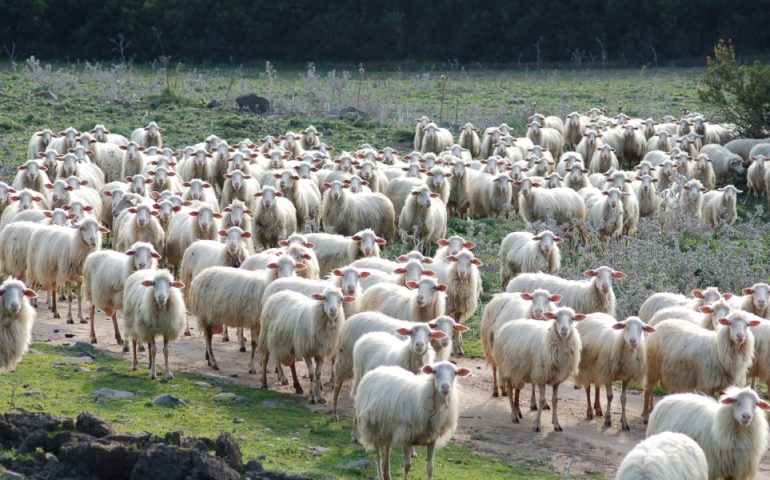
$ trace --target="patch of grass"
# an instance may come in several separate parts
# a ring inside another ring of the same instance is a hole
[[[373,454],[365,452],[361,446],[350,444],[350,421],[332,422],[328,413],[315,413],[309,410],[302,401],[293,396],[239,385],[197,374],[180,373],[169,383],[150,381],[145,367],[136,372],[130,370],[130,363],[95,351],[96,359],[92,362],[77,356],[83,352],[72,348],[36,344],[14,373],[0,377],[0,403],[4,410],[14,408],[32,411],[44,411],[73,418],[85,410],[109,422],[119,431],[146,431],[160,435],[170,431],[182,430],[186,436],[216,437],[220,431],[229,431],[238,439],[245,459],[257,458],[259,454],[266,454],[265,466],[269,469],[318,478],[371,478],[373,470],[345,469],[344,465],[351,461],[362,459],[373,460]],[[553,475],[510,466],[499,460],[475,453],[468,446],[454,442],[437,453],[436,468],[442,478],[489,479],[497,478],[516,479],[532,478],[555,479]],[[93,401],[91,393],[102,387],[132,392],[136,396],[126,399]],[[165,392],[189,401],[189,405],[173,407],[155,405],[152,400]],[[226,392],[234,393],[241,400],[229,403],[212,402],[212,396]],[[424,458],[414,461],[415,478],[422,478],[425,470]],[[400,468],[399,454],[394,454],[394,469]]]

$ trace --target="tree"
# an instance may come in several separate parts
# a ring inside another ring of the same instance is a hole
[[[714,48],[714,58],[707,57],[707,69],[698,92],[700,100],[720,111],[727,121],[735,124],[741,135],[756,138],[767,136],[770,125],[770,66],[757,61],[750,66],[738,65],[733,44],[720,39]]]

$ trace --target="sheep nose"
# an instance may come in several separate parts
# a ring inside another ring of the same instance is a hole
[[[568,329],[565,327],[563,327],[560,329],[562,336],[566,336],[568,332]]]
[[[14,313],[18,313],[20,310],[20,304],[17,302],[11,302],[9,306],[9,310]]]
[[[748,424],[752,419],[752,415],[749,413],[743,413],[741,416],[741,418],[744,424]]]
[[[608,293],[610,290],[610,286],[606,284],[603,284],[601,287],[602,292],[604,293]]]
[[[330,309],[330,313],[329,311],[331,317],[336,317],[338,312],[339,311],[335,308]]]
[[[208,223],[205,223],[201,224],[201,229],[204,231],[208,231],[210,228],[210,224]]]
[[[167,303],[168,297],[166,296],[160,296],[156,297],[157,301],[160,305],[164,305]]]
[[[543,315],[543,310],[541,309],[534,309],[533,311],[533,315],[535,319],[542,319]]]
[[[631,346],[636,346],[638,344],[638,340],[636,339],[630,339],[629,342]]]
[[[371,256],[372,254],[372,250],[370,247],[366,247],[363,252],[365,256]]]
[[[345,292],[345,293],[350,294],[356,293],[355,292],[355,286],[351,285],[350,285],[346,287]]]
[[[425,300],[423,296],[418,296],[416,300],[417,304],[421,306],[425,305]]]
[[[744,335],[740,333],[736,335],[736,341],[739,343],[743,343],[744,339]]]
[[[145,269],[146,267],[146,263],[142,262],[140,264],[139,262],[138,268],[141,269]]]
[[[450,385],[444,383],[440,385],[440,393],[444,395],[448,395],[450,393],[450,389],[451,389]]]

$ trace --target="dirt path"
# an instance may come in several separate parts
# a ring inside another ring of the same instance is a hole
[[[628,416],[631,427],[631,432],[622,432],[619,426],[620,408],[619,404],[620,392],[615,392],[612,411],[613,427],[604,427],[602,419],[585,420],[585,399],[583,391],[574,389],[572,382],[566,382],[559,390],[559,419],[564,431],[555,433],[550,424],[550,411],[543,414],[543,431],[537,434],[533,430],[534,412],[528,412],[529,392],[521,394],[524,418],[520,424],[512,424],[506,397],[491,398],[491,375],[483,360],[461,358],[457,363],[472,370],[472,375],[460,381],[463,391],[461,417],[455,439],[471,444],[474,449],[500,458],[514,465],[552,465],[559,474],[579,474],[599,472],[611,479],[624,455],[639,441],[644,438],[644,426],[640,417],[642,400],[640,392],[631,392],[628,397]],[[247,373],[248,353],[239,353],[237,342],[224,343],[215,337],[214,349],[221,371],[212,371],[204,360],[205,343],[191,323],[193,337],[184,337],[171,345],[172,370],[187,371],[227,378],[235,382],[254,387],[258,387],[258,377]],[[67,325],[41,309],[33,333],[34,341],[61,344],[89,341],[88,325]],[[115,342],[111,322],[102,313],[97,313],[97,336],[99,349],[126,359],[130,359]],[[340,394],[342,411],[350,414],[349,384]],[[759,478],[770,478],[770,454],[766,454],[761,465]],[[268,378],[275,390],[293,394],[293,388],[276,385],[275,375],[271,373]],[[299,362],[297,368],[306,391],[307,380],[304,362]],[[313,410],[330,412],[330,405],[309,405]],[[330,384],[325,384],[325,393],[330,402]],[[322,378],[329,379],[328,362]],[[66,305],[61,305],[61,311],[64,317]],[[74,334],[73,338],[66,338],[64,334]],[[551,393],[549,388],[547,393],[549,404]]]

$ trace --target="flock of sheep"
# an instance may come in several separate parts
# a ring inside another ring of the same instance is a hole
[[[540,220],[578,228],[584,242],[587,224],[605,241],[634,233],[640,217],[689,215],[715,227],[736,222],[736,188],[725,182],[748,162],[747,185],[753,195],[770,193],[770,142],[732,139],[730,129],[694,115],[657,122],[592,110],[562,118],[534,114],[520,138],[505,123],[482,132],[466,123],[455,144],[452,133],[424,117],[417,121],[413,152],[402,157],[391,147],[378,150],[369,145],[334,156],[315,128],[231,145],[214,135],[178,151],[163,146],[163,129],[153,122],[125,137],[97,124],[90,132],[42,130],[31,135],[27,157],[10,186],[0,181],[0,270],[7,278],[0,288],[0,370],[13,370],[26,350],[37,305],[36,286],[46,291],[53,316],[60,319],[56,301],[68,301],[67,323],[74,323],[73,300],[77,298],[77,319],[84,324],[82,300],[89,305],[91,343],[96,343],[94,323],[97,308],[112,318],[116,341],[127,351],[131,339],[135,370],[138,349],[147,344],[152,379],[157,378],[155,337],[163,337],[164,377],[170,379],[169,343],[188,331],[186,314],[193,316],[206,341],[205,355],[210,367],[218,369],[212,338],[234,327],[243,353],[250,335],[249,373],[257,374],[257,349],[261,354],[261,387],[268,388],[268,363],[272,357],[279,382],[289,384],[282,366],[289,366],[296,393],[304,393],[295,366],[297,359],[307,363],[311,403],[325,403],[321,378],[323,363],[331,361],[334,419],[342,385],[351,378],[354,401],[353,439],[375,449],[379,478],[390,478],[391,447],[403,448],[404,473],[408,475],[414,445],[428,446],[428,478],[432,478],[434,449],[447,442],[456,427],[460,405],[455,379],[471,372],[448,361],[452,354],[462,354],[464,324],[478,308],[482,284],[473,242],[458,236],[446,237],[447,217],[519,216],[527,225]],[[628,386],[645,379],[645,420],[648,437],[627,456],[616,478],[753,478],[768,444],[767,404],[745,383],[770,380],[770,286],[759,282],[736,296],[711,288],[693,291],[693,298],[662,292],[649,297],[636,316],[616,320],[613,284],[627,275],[604,265],[587,271],[582,281],[559,278],[563,238],[546,231],[510,233],[501,243],[498,260],[503,288],[483,309],[480,334],[493,377],[492,393],[508,395],[513,423],[521,421],[520,389],[532,383],[531,409],[536,411],[535,430],[540,431],[542,412],[550,408],[553,428],[559,432],[558,387],[570,378],[586,391],[586,417],[597,415],[611,426],[612,382],[621,381],[621,428],[627,431],[626,398]],[[416,249],[392,261],[380,257],[381,249],[399,239],[413,242]],[[652,390],[659,381],[671,393],[652,410]],[[723,393],[719,401],[685,392]],[[102,235],[110,233],[112,249],[102,249]],[[606,408],[601,407],[600,388],[606,389]],[[544,395],[549,384],[553,392],[549,406]],[[122,335],[116,312],[123,312]]]

